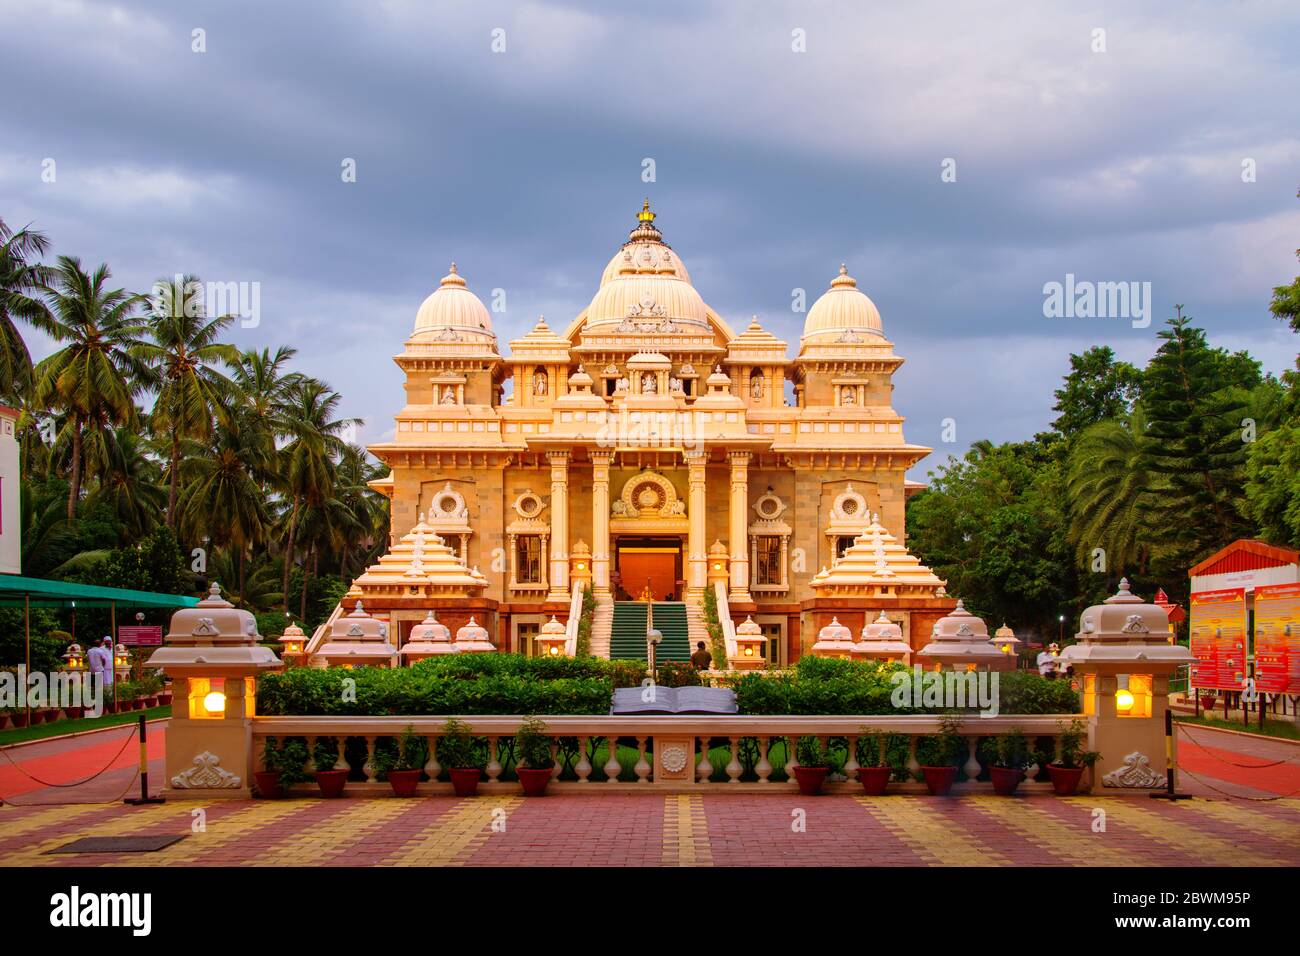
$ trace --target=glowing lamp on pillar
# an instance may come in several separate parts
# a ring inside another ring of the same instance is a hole
[[[303,663],[305,659],[306,634],[296,623],[290,622],[281,636],[281,642],[283,646],[282,655],[286,663]]]
[[[710,588],[719,581],[725,585],[729,582],[729,553],[726,547],[718,540],[709,548],[706,580]]]
[[[592,561],[590,548],[585,541],[580,540],[572,546],[570,557],[570,577],[572,585],[581,582],[589,590],[592,580]]]
[[[734,670],[753,670],[765,667],[766,663],[763,647],[765,643],[765,638],[759,625],[748,615],[746,620],[735,629],[736,656],[728,661]]]
[[[566,625],[562,623],[553,615],[549,621],[541,627],[536,642],[542,655],[548,657],[559,657],[565,655],[566,632]]]
[[[118,643],[115,647],[114,652],[114,670],[115,680],[120,681],[129,680],[131,664],[130,653],[127,647],[123,644]]]
[[[250,612],[236,608],[222,597],[219,585],[213,582],[207,597],[196,605],[174,613],[163,644],[151,656],[146,666],[161,669],[173,682],[172,718],[166,737],[166,792],[199,798],[248,797],[254,758],[252,734],[257,674],[283,669],[282,663],[269,648],[261,646],[255,618]]]
[[[1013,630],[1005,623],[996,630],[993,639],[994,645],[1003,653],[1010,656],[1016,655],[1018,646],[1021,642],[1015,635]]]
[[[1083,713],[1089,718],[1090,748],[1100,752],[1099,767],[1113,768],[1101,777],[1104,787],[1157,788],[1165,785],[1166,751],[1164,720],[1168,705],[1168,679],[1177,668],[1194,660],[1188,647],[1168,644],[1169,618],[1164,609],[1131,593],[1124,578],[1116,595],[1082,612],[1077,642],[1063,650],[1060,661],[1082,676]]]
[[[80,645],[76,643],[71,643],[61,658],[63,661],[62,670],[75,672],[84,670],[86,666],[85,656],[83,650]]]

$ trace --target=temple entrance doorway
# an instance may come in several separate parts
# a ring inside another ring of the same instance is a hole
[[[679,536],[657,537],[618,536],[613,549],[615,558],[615,592],[617,600],[642,600],[648,595],[654,601],[680,601],[683,572],[683,541]]]

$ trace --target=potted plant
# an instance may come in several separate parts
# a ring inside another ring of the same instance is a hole
[[[1071,796],[1076,793],[1084,770],[1093,766],[1100,755],[1096,752],[1084,750],[1085,727],[1082,721],[1076,719],[1068,725],[1062,724],[1059,739],[1058,762],[1049,763],[1047,768],[1056,796]]]
[[[958,732],[959,719],[952,715],[946,715],[940,719],[939,732],[922,738],[918,743],[917,756],[927,788],[932,795],[940,796],[947,795],[956,777],[957,768],[956,763],[961,751],[962,739]]]
[[[286,738],[277,746],[277,738],[267,737],[263,753],[264,770],[253,772],[258,793],[268,799],[277,799],[283,796],[284,789],[294,783],[307,780],[308,776],[304,770],[308,757],[306,745],[300,738]]]
[[[171,704],[173,699],[172,685],[169,681],[163,684],[158,696],[158,701],[159,705],[167,706]]]
[[[554,771],[554,760],[551,750],[552,741],[547,723],[532,716],[526,718],[515,736],[518,760],[516,772],[526,796],[543,796]]]
[[[64,708],[65,716],[69,719],[78,719],[83,717],[85,708],[82,706],[69,706]]]
[[[878,731],[873,731],[865,726],[861,728],[856,747],[856,757],[859,764],[858,777],[866,795],[881,795],[885,793],[893,769],[886,758],[885,749],[889,735]]]
[[[818,795],[830,770],[829,756],[817,736],[807,735],[799,738],[796,747],[796,763],[794,770],[800,793],[807,796]]]
[[[1027,739],[1019,727],[995,737],[996,763],[989,766],[989,774],[996,794],[1003,796],[1010,796],[1014,794],[1026,771],[1033,761]]]
[[[10,715],[10,719],[14,728],[23,728],[28,726],[29,721],[26,709],[15,709]]]
[[[423,761],[419,759],[421,755],[421,738],[415,733],[412,725],[408,724],[397,741],[395,755],[384,760],[382,765],[394,794],[399,797],[409,797],[414,795],[422,772]]]
[[[338,761],[337,742],[334,738],[318,738],[313,756],[313,762],[315,766],[315,779],[322,797],[335,798],[342,795],[347,779],[348,771],[335,768]]]
[[[438,743],[437,755],[440,763],[448,767],[449,774],[456,796],[467,797],[476,795],[483,767],[486,761],[481,741],[474,737],[468,724],[450,717],[443,726],[443,734]]]
[[[45,712],[44,708],[30,708],[28,711],[28,722],[30,726],[36,726],[44,722]]]

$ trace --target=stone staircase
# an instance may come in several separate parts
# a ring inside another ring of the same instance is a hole
[[[701,599],[691,601],[689,596],[685,605],[688,630],[689,651],[693,653],[696,649],[698,642],[703,641],[707,650],[711,648],[709,636],[703,613]]]
[[[590,650],[592,656],[606,659],[610,658],[610,644],[614,611],[614,603],[608,595],[599,595],[595,597],[595,607],[593,611]]]
[[[646,638],[647,604],[639,602],[615,602],[609,652],[611,659],[642,660],[647,659]],[[686,661],[689,656],[687,615],[685,605],[680,602],[654,602],[654,627],[664,635],[658,651],[658,661]]]

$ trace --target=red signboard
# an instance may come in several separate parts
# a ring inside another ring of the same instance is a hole
[[[1236,690],[1242,689],[1246,675],[1245,630],[1246,614],[1244,588],[1195,593],[1191,594],[1191,651],[1196,659],[1191,668],[1191,687]]]
[[[133,625],[118,627],[118,642],[127,646],[154,646],[161,645],[163,636],[162,627],[158,625]]]
[[[1255,594],[1255,642],[1256,686],[1261,693],[1300,695],[1300,583],[1257,587]]]

